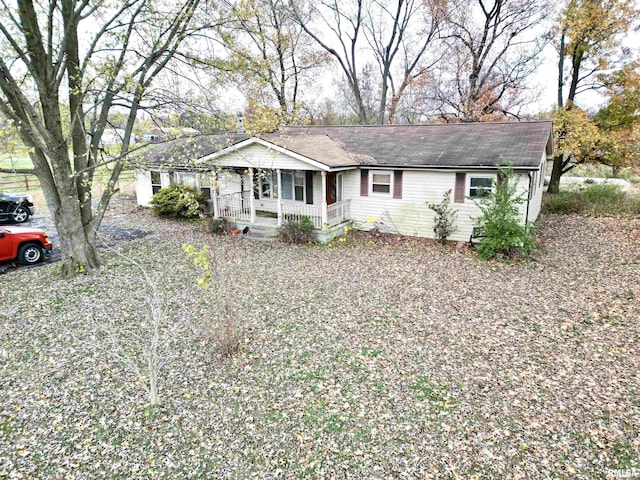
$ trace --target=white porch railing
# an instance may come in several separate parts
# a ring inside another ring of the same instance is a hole
[[[322,207],[318,205],[313,205],[294,202],[281,202],[283,222],[290,221],[299,222],[304,217],[308,217],[313,223],[315,228],[322,228]]]
[[[251,222],[252,214],[251,210],[250,191],[222,195],[217,198],[217,216],[231,219],[235,221],[247,222]],[[304,217],[308,217],[312,222],[315,228],[322,229],[324,226],[322,220],[322,205],[312,205],[299,202],[293,202],[281,201],[282,217],[282,223],[289,221],[299,222]],[[331,226],[339,224],[350,219],[350,200],[345,200],[327,206],[327,224]]]
[[[349,219],[350,219],[350,199],[349,199],[333,203],[327,207],[327,221],[330,226],[337,225]]]
[[[250,222],[251,218],[250,191],[246,191],[244,192],[238,192],[219,196],[217,200],[217,205],[218,211],[216,216],[220,217],[229,218],[238,221]]]

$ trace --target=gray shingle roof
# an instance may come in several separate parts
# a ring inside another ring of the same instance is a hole
[[[245,134],[229,133],[227,134],[189,136],[181,137],[174,140],[154,145],[137,157],[137,162],[147,166],[177,168],[196,167],[195,162],[198,159],[248,139],[252,137]]]
[[[539,165],[541,157],[551,138],[552,124],[548,121],[529,122],[473,123],[419,125],[362,126],[309,126],[305,127],[291,126],[281,128],[283,136],[326,135],[336,142],[348,152],[373,159],[365,163],[383,166],[398,167],[487,167],[502,163],[504,159],[510,160],[515,168],[535,168]]]
[[[362,165],[388,167],[422,168],[491,167],[509,160],[515,168],[534,169],[539,165],[542,154],[551,144],[552,123],[548,121],[529,122],[473,123],[420,125],[362,126],[287,126],[272,134],[259,135],[262,139],[319,162],[331,168]],[[185,137],[154,146],[139,156],[140,162],[149,166],[158,166],[184,168],[195,167],[196,160],[251,138],[248,134],[226,134]]]

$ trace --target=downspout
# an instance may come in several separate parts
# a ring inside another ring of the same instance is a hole
[[[532,176],[530,170],[527,174],[529,179],[528,191],[527,200],[526,210],[525,221],[525,227],[528,223],[530,202],[532,195],[531,188],[532,190]]]

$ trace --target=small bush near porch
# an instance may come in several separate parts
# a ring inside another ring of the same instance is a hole
[[[288,220],[278,228],[278,238],[286,243],[295,244],[302,244],[311,242],[313,238],[314,223],[307,217],[303,217],[298,221]]]

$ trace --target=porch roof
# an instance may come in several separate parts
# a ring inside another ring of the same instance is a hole
[[[330,168],[353,166],[369,163],[373,160],[364,155],[350,152],[344,149],[344,145],[336,141],[329,136],[324,134],[316,134],[289,136],[277,132],[269,134],[263,134],[258,137],[289,152],[297,154],[310,160],[318,162]]]

